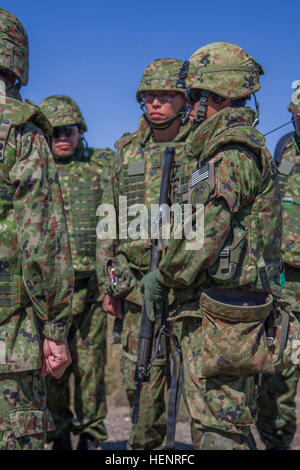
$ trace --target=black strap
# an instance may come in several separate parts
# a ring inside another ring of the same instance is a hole
[[[169,327],[168,322],[164,322],[156,334],[154,352],[149,364],[152,364],[155,359],[161,356],[162,352],[161,341],[163,334],[168,339],[173,341],[175,348],[173,355],[173,368],[169,388],[167,415],[167,423],[166,442],[165,449],[175,449],[175,443],[176,423],[184,378],[182,355],[177,336],[171,333]],[[179,359],[179,366],[177,371],[177,365]],[[167,373],[167,384],[169,381]],[[166,365],[168,362],[168,358],[167,356]]]
[[[175,442],[176,424],[178,413],[183,383],[184,379],[184,375],[182,355],[179,345],[178,340],[176,336],[172,335],[171,337],[175,345],[175,351],[173,355],[173,368],[171,380],[171,385],[168,400],[167,424],[166,441],[165,450],[175,449]],[[177,364],[179,358],[179,366],[177,372]]]
[[[277,167],[280,164],[283,152],[285,148],[292,138],[294,134],[294,131],[291,132],[286,134],[280,138],[275,148],[274,155],[274,159],[276,163]]]

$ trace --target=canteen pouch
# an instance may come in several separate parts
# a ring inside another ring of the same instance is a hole
[[[234,289],[222,290],[208,289],[200,295],[200,308],[203,315],[202,325],[203,329],[202,360],[201,372],[204,377],[223,375],[243,376],[263,373],[272,373],[274,370],[266,337],[265,322],[272,310],[273,300],[272,295],[239,291]]]

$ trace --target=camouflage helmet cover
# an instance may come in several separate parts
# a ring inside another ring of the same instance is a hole
[[[176,85],[178,78],[179,73],[183,64],[182,60],[171,58],[160,58],[151,62],[146,68],[143,75],[138,88],[136,96],[137,96],[137,101],[141,101],[141,93],[147,91],[151,91],[155,90],[160,91],[173,91],[180,92],[184,93],[184,90],[180,90],[176,88]]]
[[[245,98],[260,89],[259,75],[264,74],[263,67],[259,64],[240,47],[231,43],[219,42],[206,45],[193,53],[189,60],[189,65],[185,83],[187,88],[194,88],[208,91],[229,99],[234,99]]]
[[[0,70],[14,74],[19,80],[21,85],[25,86],[28,82],[29,74],[29,49],[27,33],[19,20],[12,14],[4,9],[0,8]]]
[[[291,102],[288,107],[289,111],[296,115],[300,115],[300,81],[298,81],[296,89],[293,93],[292,95]]]
[[[80,110],[78,106],[73,99],[68,96],[62,95],[53,95],[44,99],[39,105],[41,109],[45,115],[52,125],[54,127],[70,125],[74,125],[77,124],[84,132],[88,130],[84,119]]]

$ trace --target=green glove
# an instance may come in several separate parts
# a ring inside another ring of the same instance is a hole
[[[169,288],[157,280],[158,269],[157,269],[149,273],[144,276],[141,282],[141,290],[144,295],[144,299],[146,306],[147,314],[150,320],[154,322],[156,314],[162,313],[163,305],[168,296]]]

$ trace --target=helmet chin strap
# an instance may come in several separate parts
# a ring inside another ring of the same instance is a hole
[[[192,120],[191,125],[192,129],[195,130],[205,119],[205,117],[207,109],[208,101],[208,97],[210,92],[206,91],[202,90],[204,91],[201,91],[201,95],[199,101],[199,106],[197,110],[197,114],[196,118]]]
[[[15,84],[11,83],[7,83],[6,86],[6,92],[7,96],[16,99],[21,100],[20,89],[22,85],[19,81]]]
[[[143,112],[143,115],[146,121],[147,121],[151,128],[159,130],[163,130],[168,128],[180,117],[182,121],[184,121],[186,116],[186,112],[185,108],[181,109],[179,112],[169,119],[163,122],[159,123],[152,120],[148,116],[143,104],[141,104],[141,108]]]

